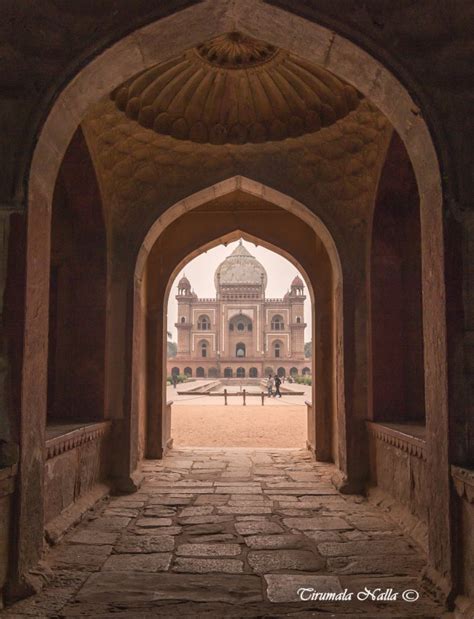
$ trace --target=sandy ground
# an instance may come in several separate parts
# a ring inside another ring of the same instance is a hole
[[[306,444],[306,406],[301,404],[289,405],[278,403],[262,406],[225,406],[217,405],[209,406],[186,404],[173,404],[172,409],[172,428],[171,435],[174,439],[173,446],[178,447],[212,447],[268,447],[272,448],[291,447],[303,448]]]

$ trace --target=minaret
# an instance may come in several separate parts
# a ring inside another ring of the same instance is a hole
[[[191,351],[191,346],[190,337],[192,326],[192,305],[194,298],[191,288],[191,284],[184,274],[183,275],[178,284],[178,294],[175,296],[178,303],[178,319],[176,325],[178,335],[177,350],[177,354],[189,354]]]

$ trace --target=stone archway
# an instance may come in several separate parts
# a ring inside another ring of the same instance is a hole
[[[218,33],[236,28],[301,54],[345,79],[369,97],[390,120],[405,143],[416,174],[421,203],[421,230],[422,234],[424,337],[427,427],[430,438],[429,462],[436,489],[432,494],[433,515],[430,529],[433,565],[444,575],[451,573],[450,530],[442,515],[449,502],[450,489],[447,443],[439,438],[448,434],[446,355],[445,298],[441,180],[436,154],[426,122],[403,85],[380,63],[344,38],[328,29],[260,2],[230,4],[222,1],[207,1],[161,20],[126,37],[87,65],[57,97],[46,118],[37,141],[28,178],[28,234],[25,333],[22,385],[22,447],[19,540],[17,572],[22,573],[39,560],[42,544],[42,517],[32,518],[41,505],[46,387],[45,367],[47,334],[50,210],[53,189],[60,163],[70,139],[91,103],[109,92],[129,76]],[[108,377],[109,393],[106,405],[123,426],[131,425],[127,415],[127,398],[121,390],[113,390],[123,382],[124,364],[117,363]],[[122,344],[126,340],[124,312],[120,312],[109,327],[109,338],[119,334]],[[126,445],[127,463],[120,475],[131,475],[132,446]],[[132,305],[132,291],[130,282],[120,293]]]
[[[315,364],[318,368],[319,388],[313,395],[316,410],[321,411],[312,422],[316,425],[316,443],[311,446],[320,460],[335,460],[347,476],[347,458],[344,428],[343,381],[344,371],[343,352],[336,354],[336,342],[342,339],[342,281],[337,250],[327,228],[307,208],[288,197],[243,177],[233,177],[213,188],[211,193],[220,195],[208,203],[209,191],[199,193],[186,199],[187,209],[183,212],[180,202],[168,211],[168,222],[157,221],[151,228],[139,254],[135,272],[136,299],[147,297],[147,304],[135,303],[134,331],[138,333],[138,324],[147,324],[153,339],[158,333],[158,341],[147,341],[147,349],[155,361],[150,365],[148,387],[141,386],[147,395],[137,392],[141,385],[137,377],[144,374],[137,360],[142,358],[139,345],[135,345],[131,372],[134,377],[132,403],[148,401],[147,410],[135,408],[132,416],[136,424],[140,416],[146,415],[149,432],[147,453],[149,457],[160,457],[168,439],[162,432],[162,415],[167,405],[157,383],[152,377],[160,374],[160,368],[166,365],[162,344],[166,329],[162,307],[166,307],[172,281],[189,260],[216,244],[229,242],[242,237],[280,253],[305,274],[313,306],[319,306],[318,317],[313,322],[313,338],[318,344],[315,348]],[[266,205],[281,212],[279,219],[281,224],[269,233],[265,210],[256,211],[251,219],[244,214],[239,217],[236,204],[239,198],[249,207]],[[178,249],[170,242],[178,226],[190,226],[194,235],[183,235],[192,240]],[[148,281],[161,282],[147,296],[143,291],[143,283]],[[213,205],[219,209],[217,218],[201,208],[211,209]],[[306,250],[301,247],[301,238],[306,238]],[[135,343],[140,342],[136,334],[133,338]],[[223,208],[228,210],[226,217]]]

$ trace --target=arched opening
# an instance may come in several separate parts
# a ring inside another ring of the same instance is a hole
[[[205,376],[205,372],[204,368],[200,366],[196,370],[196,377],[200,378],[204,378]]]
[[[290,375],[293,377],[298,375],[298,371],[296,367],[292,367],[290,370]]]
[[[285,377],[286,375],[286,371],[284,367],[279,367],[277,371],[277,375],[280,377]]]
[[[241,367],[239,367],[238,369],[237,367],[236,376],[238,378],[245,378],[246,372],[245,373],[245,368]]]
[[[188,377],[192,377],[192,368],[189,367],[185,367],[184,370],[184,375]]]
[[[174,376],[178,376],[180,373],[180,369],[176,366],[171,369],[171,375]]]
[[[208,377],[211,378],[217,378],[218,376],[218,372],[217,368],[213,367],[210,367],[208,371]]]
[[[419,113],[407,91],[387,70],[359,48],[342,37],[299,17],[288,21],[286,12],[258,4],[254,10],[260,21],[240,15],[239,27],[307,58],[328,68],[358,87],[361,92],[367,94],[391,120],[405,142],[417,175],[421,204],[423,308],[425,365],[428,369],[425,393],[428,433],[448,435],[445,353],[445,325],[441,183],[434,147],[424,119],[424,109]],[[98,78],[95,88],[83,88],[91,74],[89,66],[58,96],[37,143],[31,170],[29,187],[30,209],[28,224],[32,243],[48,225],[47,213],[53,189],[38,171],[43,161],[52,162],[49,177],[54,178],[66,145],[87,105],[97,98],[107,95],[127,77],[169,57],[170,51],[157,45],[146,55],[136,40],[130,39],[137,58],[127,49],[114,46],[91,63]],[[29,256],[27,294],[34,297],[26,316],[24,374],[25,385],[21,423],[31,423],[28,444],[22,445],[22,470],[28,472],[34,467],[42,466],[44,430],[43,415],[38,413],[38,407],[45,408],[45,402],[38,402],[37,394],[45,391],[46,377],[32,368],[38,368],[38,356],[28,351],[46,351],[47,323],[47,303],[48,237],[43,244],[39,243],[35,256]],[[348,416],[340,420],[340,431],[350,438],[351,446],[339,461],[339,467],[358,482],[366,474],[366,461],[360,429],[367,414],[366,398],[356,398],[350,385],[363,386],[354,367],[355,348],[351,323],[356,313],[352,307],[345,310],[344,341],[339,330],[337,345],[346,348],[345,391],[338,393],[338,404],[346,404]],[[123,427],[133,426],[137,419],[129,420],[130,401],[124,376],[130,375],[131,345],[131,325],[125,326],[127,311],[122,311],[112,318],[109,358],[122,360],[109,369],[107,407],[112,415],[125,420]],[[437,513],[449,502],[449,471],[447,446],[443,444],[428,450],[429,474],[438,482],[438,492],[434,493],[430,532],[433,547],[432,564],[443,573],[449,573],[451,553],[438,550],[450,547],[450,537]],[[182,20],[195,28],[188,30],[180,21],[183,34],[173,43],[177,52],[191,44],[188,33],[192,30],[193,44],[219,32],[220,23],[205,20],[205,27],[194,19],[194,10],[201,10],[193,6]],[[128,462],[118,465],[117,476],[129,477],[136,467],[138,449],[128,446],[129,437],[124,436]],[[131,314],[132,285],[130,277],[123,279],[122,289],[117,285],[113,292],[123,308],[128,304],[129,318]],[[317,40],[317,34],[330,42],[330,54],[324,45],[308,48],[307,40]],[[24,508],[20,527],[20,537],[32,519]],[[42,475],[34,476],[36,484],[33,497],[40,492]],[[262,23],[262,15],[271,16],[271,33]],[[77,96],[80,105],[67,105],[64,100],[75,101]],[[128,73],[110,67],[117,67],[126,64]],[[36,531],[31,536],[37,540],[43,537]],[[295,28],[306,35],[295,37]],[[446,543],[438,545],[435,538],[442,538]],[[128,348],[126,354],[113,354],[115,350],[124,351]],[[376,84],[367,74],[378,76]],[[148,315],[151,322],[160,320]],[[120,281],[115,272],[113,282]],[[169,204],[179,202],[172,197]],[[67,122],[62,118],[67,110]],[[163,24],[156,25],[158,33]]]
[[[200,315],[198,319],[197,326],[198,330],[210,330],[211,326],[210,318],[206,315]]]
[[[258,369],[255,367],[251,367],[249,371],[249,377],[253,378],[257,378],[258,376]]]
[[[102,204],[94,168],[82,132],[79,128],[69,146],[61,166],[55,188],[52,212],[51,261],[49,303],[50,314],[49,319],[47,418],[54,422],[57,432],[58,424],[75,422],[99,420],[104,419],[106,300],[106,234],[102,211]],[[75,190],[79,181],[87,188],[87,192],[80,193]]]
[[[227,378],[232,378],[233,376],[233,372],[232,368],[228,367],[227,366],[224,370],[224,377]]]
[[[200,356],[204,358],[206,358],[208,355],[208,342],[206,341],[201,341],[199,345],[200,352]]]
[[[277,340],[272,343],[273,355],[276,358],[280,358],[282,355],[283,349],[283,345],[281,341]]]
[[[239,342],[238,344],[237,342],[235,349],[235,353],[236,357],[240,357],[242,358],[246,356],[246,347],[245,343]]]
[[[271,324],[271,328],[273,331],[277,331],[285,329],[284,328],[284,322],[282,316],[281,316],[277,314],[272,317]]]
[[[302,375],[305,376],[309,376],[311,373],[311,371],[309,367],[304,367],[302,371]]]

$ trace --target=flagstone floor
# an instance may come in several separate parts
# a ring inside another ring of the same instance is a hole
[[[47,554],[45,561],[51,570],[51,580],[42,592],[0,613],[4,618],[43,617],[145,618],[152,617],[295,617],[442,618],[443,608],[436,600],[436,593],[423,577],[425,561],[419,550],[404,536],[387,514],[360,497],[339,495],[330,482],[334,467],[313,462],[306,450],[282,449],[208,449],[173,449],[163,461],[145,461],[145,480],[139,492],[127,496],[113,497],[88,517]],[[390,597],[391,601],[371,600],[368,591]],[[337,600],[310,599],[316,595],[339,596]],[[403,601],[401,594],[410,597],[420,596],[417,601]],[[357,599],[357,593],[370,599]]]

